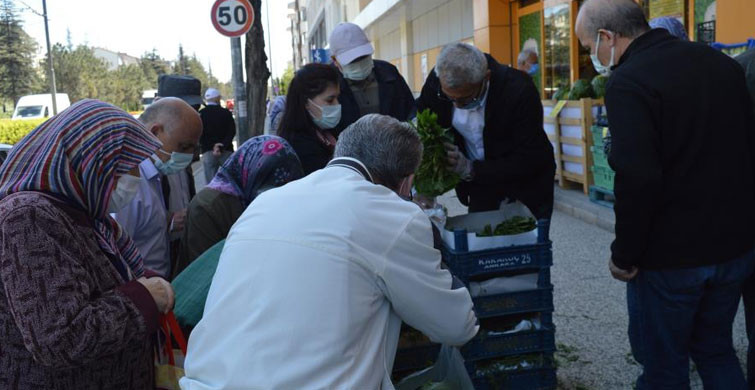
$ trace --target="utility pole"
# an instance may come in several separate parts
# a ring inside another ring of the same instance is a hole
[[[45,27],[46,41],[48,60],[48,70],[49,74],[52,93],[52,101],[53,115],[57,115],[57,108],[56,95],[57,95],[54,69],[49,34],[48,20],[46,6],[46,0],[43,0],[43,15]]]
[[[270,27],[269,18],[269,9],[271,2],[267,1],[265,6],[266,12],[266,25],[268,40],[267,46],[269,51],[269,55],[271,78],[271,84],[273,92],[272,96],[276,95],[277,93],[276,83],[274,75],[273,62],[273,57]]]
[[[246,85],[244,81],[244,69],[242,59],[240,37],[235,37],[230,39],[231,43],[232,67],[232,75],[234,94],[235,95],[234,108],[236,112],[237,136],[240,145],[250,138],[248,118],[248,110],[246,98]]]

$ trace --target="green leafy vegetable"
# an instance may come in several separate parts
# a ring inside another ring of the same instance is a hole
[[[591,80],[591,85],[595,93],[595,98],[601,98],[605,97],[607,78],[601,75],[597,75],[599,76],[594,77],[592,81]]]
[[[450,131],[441,127],[437,121],[437,114],[425,109],[417,115],[416,124],[412,123],[419,135],[424,147],[423,158],[415,176],[414,185],[419,194],[433,197],[441,195],[455,187],[460,180],[457,174],[447,169],[447,154],[443,142],[453,143],[454,139]]]
[[[568,100],[579,100],[583,98],[595,98],[595,93],[590,82],[586,80],[577,80],[572,87],[570,93],[569,91]]]
[[[491,225],[489,224],[484,227],[482,232],[475,234],[479,237],[484,237],[508,235],[513,235],[531,231],[536,228],[536,219],[529,217],[515,216],[500,223],[493,229]]]

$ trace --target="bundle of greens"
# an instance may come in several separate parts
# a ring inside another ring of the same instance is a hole
[[[418,193],[424,195],[432,197],[439,196],[452,189],[457,185],[460,179],[458,175],[447,169],[447,153],[444,146],[444,142],[453,143],[454,139],[449,129],[442,128],[437,121],[437,114],[425,109],[417,115],[416,123],[411,124],[417,131],[424,147],[423,158],[414,178],[414,185]]]
[[[485,237],[509,235],[514,235],[528,232],[536,228],[536,219],[529,217],[516,216],[504,221],[496,226],[494,230],[490,224],[485,226],[482,232],[475,234],[479,237]]]

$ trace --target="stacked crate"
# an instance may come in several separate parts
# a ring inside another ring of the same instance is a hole
[[[473,298],[474,308],[480,322],[480,333],[460,349],[476,389],[556,389],[556,377],[553,356],[555,349],[555,328],[552,321],[553,303],[553,287],[550,281],[550,267],[552,263],[552,245],[548,237],[549,221],[543,219],[537,223],[537,241],[534,245],[514,246],[477,251],[468,251],[467,230],[454,230],[454,250],[444,243],[441,249],[444,262],[452,273],[467,285],[497,277],[517,275],[528,273],[538,273],[537,288],[533,290],[508,293]],[[514,333],[503,332],[523,319],[538,319],[540,328]],[[516,362],[527,361],[521,367]]]
[[[608,163],[606,148],[606,143],[610,142],[610,135],[607,120],[604,115],[598,115],[595,125],[591,127],[592,139],[592,144],[591,151],[593,164],[591,168],[594,180],[594,185],[590,186],[590,190],[589,194],[591,201],[609,207],[613,207],[614,193],[614,181],[615,173],[610,167]]]

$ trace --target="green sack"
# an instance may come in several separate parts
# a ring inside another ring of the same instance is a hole
[[[216,271],[221,254],[226,240],[222,240],[211,247],[196,259],[173,280],[172,284],[175,294],[175,305],[173,310],[178,321],[181,326],[186,326],[195,327],[201,319],[203,314],[205,304],[212,280]]]

